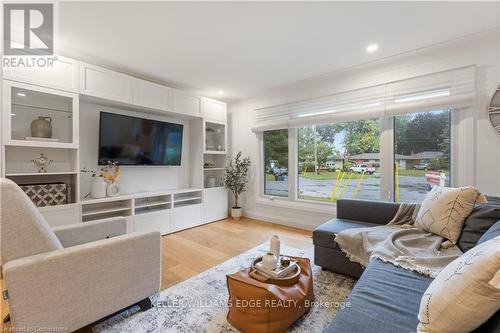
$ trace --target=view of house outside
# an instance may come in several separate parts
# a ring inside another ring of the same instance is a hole
[[[298,128],[298,198],[307,200],[333,202],[341,198],[352,198],[374,200],[380,200],[380,121],[375,119],[342,123],[315,125]],[[417,113],[394,117],[394,186],[395,199],[399,202],[421,202],[433,185],[440,184],[448,187],[450,179],[450,142],[451,114],[448,109],[438,111]],[[264,141],[266,167],[265,188],[264,194],[288,197],[288,130],[266,131]]]

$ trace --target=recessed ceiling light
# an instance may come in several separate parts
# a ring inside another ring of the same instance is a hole
[[[17,92],[16,95],[20,97],[26,97],[26,94],[22,92]]]
[[[220,95],[224,95],[225,94],[223,90],[218,90],[217,94],[218,93]]]
[[[368,53],[372,53],[378,50],[379,47],[378,44],[372,43],[373,44],[369,44],[366,48],[366,50]]]

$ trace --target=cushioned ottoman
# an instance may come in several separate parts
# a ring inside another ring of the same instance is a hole
[[[241,271],[227,276],[227,284],[229,292],[229,312],[227,316],[228,322],[236,328],[245,333],[278,333],[283,332],[298,319],[309,310],[309,307],[314,299],[312,274],[309,259],[305,258],[296,258],[301,269],[301,273],[298,282],[291,286],[280,286],[258,281],[249,276],[250,268]]]

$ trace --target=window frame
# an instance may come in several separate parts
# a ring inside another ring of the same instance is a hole
[[[336,203],[309,200],[298,198],[298,177],[297,173],[298,165],[298,128],[288,128],[288,165],[289,188],[288,197],[268,195],[264,193],[265,172],[264,165],[265,156],[263,132],[258,133],[259,149],[258,188],[256,192],[258,203],[317,212],[330,212],[336,209]],[[451,175],[450,186],[475,185],[475,180],[473,159],[469,158],[474,155],[474,139],[475,131],[472,125],[475,121],[474,108],[464,108],[451,111],[450,128],[450,171]],[[379,117],[380,124],[380,192],[379,201],[395,202],[394,179],[394,122],[395,116]],[[352,119],[355,121],[360,119]]]

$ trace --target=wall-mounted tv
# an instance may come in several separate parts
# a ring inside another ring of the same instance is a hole
[[[109,161],[114,161],[119,163],[119,165],[152,165],[175,166],[181,165],[181,160],[183,133],[183,125],[116,114],[101,111],[100,116],[99,147],[98,160],[100,165],[104,165]]]

